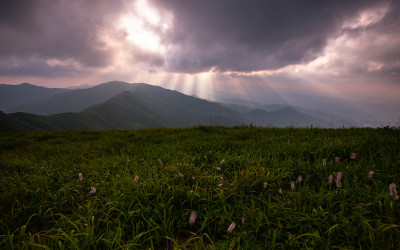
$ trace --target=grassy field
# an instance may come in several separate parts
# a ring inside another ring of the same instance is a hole
[[[323,248],[373,248],[400,249],[400,200],[390,194],[389,185],[393,183],[400,186],[400,131],[396,129],[287,129],[242,127],[228,128],[203,126],[189,129],[162,129],[107,131],[80,131],[0,134],[1,199],[0,232],[0,248],[96,249],[175,248],[256,249]],[[342,174],[341,188],[336,186],[337,172]],[[197,214],[193,225],[188,224],[191,214]],[[374,171],[373,178],[368,177],[370,171]],[[332,185],[328,181],[331,174],[333,179]],[[356,152],[355,160],[349,157]],[[335,163],[335,157],[340,157],[339,162]],[[81,172],[83,180],[78,177]]]

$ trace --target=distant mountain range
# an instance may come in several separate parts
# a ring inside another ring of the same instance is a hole
[[[1,99],[0,106],[0,131],[19,130],[29,130],[33,131],[52,130],[99,129],[128,129],[166,127],[187,127],[201,125],[237,126],[242,125],[285,127],[289,126],[298,127],[341,127],[356,126],[357,124],[337,116],[325,114],[284,105],[253,105],[222,104],[201,99],[156,86],[140,83],[131,84],[117,81],[104,83],[87,89],[51,89],[28,84],[12,85],[0,85],[0,97],[6,97]]]

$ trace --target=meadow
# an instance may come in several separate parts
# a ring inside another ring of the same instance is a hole
[[[330,249],[338,248],[400,249],[400,201],[395,190],[389,190],[390,183],[400,186],[400,130],[393,128],[354,128],[350,129],[221,127],[201,126],[187,129],[162,129],[95,131],[23,132],[0,134],[0,207],[0,248],[7,249],[173,249],[290,249],[307,248]]]

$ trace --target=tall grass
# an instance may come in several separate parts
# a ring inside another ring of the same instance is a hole
[[[228,249],[235,248],[264,249],[317,248],[400,248],[400,201],[390,195],[389,184],[394,183],[400,186],[400,131],[395,129],[293,129],[237,127],[231,128],[201,126],[196,128],[107,131],[78,131],[0,134],[0,165],[1,173],[0,192],[0,247],[10,249],[61,249],[80,248],[103,249],[162,248]],[[335,181],[338,172],[342,172],[341,189],[328,182],[328,176],[333,175]],[[197,215],[193,226],[188,223],[193,210]],[[236,225],[231,233],[226,232],[232,222]],[[350,159],[351,152],[357,154],[357,159]],[[368,178],[369,171],[375,171],[373,178]],[[304,177],[301,183],[297,182],[299,174]],[[79,180],[78,173],[82,173],[83,181]],[[97,191],[90,195],[91,186]],[[341,160],[335,164],[335,157]],[[292,191],[291,182],[296,186]]]

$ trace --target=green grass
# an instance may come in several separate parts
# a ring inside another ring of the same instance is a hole
[[[0,248],[13,249],[72,249],[76,248],[97,249],[172,248],[217,249],[236,249],[357,248],[368,249],[375,248],[400,249],[400,201],[389,195],[389,183],[400,185],[400,131],[396,129],[287,129],[241,127],[229,128],[201,126],[187,129],[162,129],[106,131],[30,132],[0,134],[0,209]],[[342,171],[342,189],[328,183],[328,177]],[[191,211],[198,212],[194,226],[188,225]],[[231,222],[237,223],[232,233],[226,234]],[[369,170],[376,172],[372,180],[367,177]],[[352,152],[357,153],[357,160],[349,159]],[[89,194],[90,187],[96,187],[96,194]],[[300,174],[305,180],[300,184],[296,181]],[[292,192],[290,185],[293,180],[297,188]],[[83,182],[78,179],[78,172],[83,174]],[[334,163],[334,157],[340,157],[340,163]],[[327,160],[327,166],[322,166],[323,158]],[[268,182],[268,187],[264,189],[263,182]],[[165,163],[160,166],[158,159]],[[283,194],[277,193],[281,187]],[[134,182],[135,175],[140,179]]]

